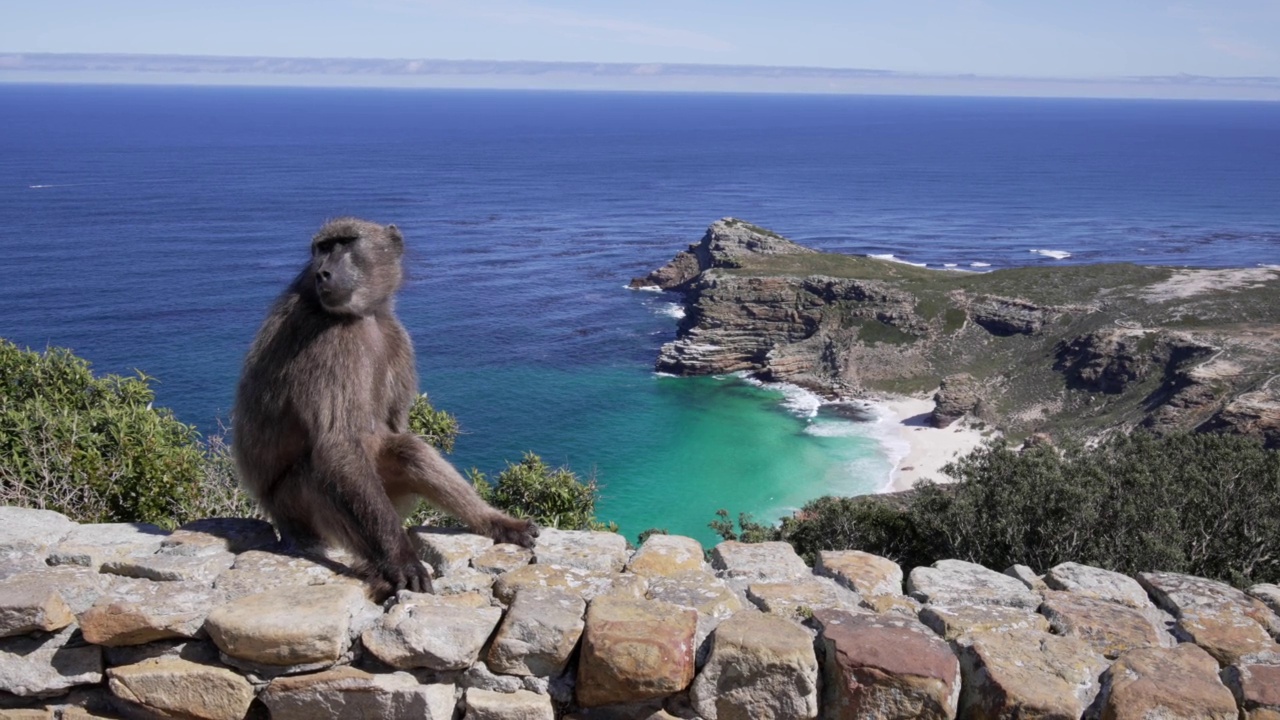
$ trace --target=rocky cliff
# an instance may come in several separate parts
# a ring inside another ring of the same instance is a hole
[[[1010,434],[1089,435],[1112,428],[1146,427],[1155,431],[1216,430],[1262,437],[1272,448],[1280,445],[1280,359],[1280,268],[1195,270],[1115,264],[1017,268],[985,273],[930,270],[879,259],[814,252],[774,232],[728,217],[713,224],[701,240],[646,277],[632,280],[632,287],[655,287],[682,295],[686,312],[675,341],[663,346],[656,368],[674,374],[715,374],[745,371],[763,379],[792,382],[834,397],[933,391],[950,378],[935,425],[973,413]]]
[[[339,558],[302,557],[281,549],[269,525],[257,520],[204,519],[170,533],[142,524],[76,525],[57,513],[0,506],[0,718],[341,718],[509,720],[610,720],[867,718],[1138,717],[1273,720],[1280,716],[1280,587],[1262,584],[1243,591],[1201,578],[1156,571],[1132,577],[1074,563],[1036,570],[1018,565],[1001,572],[953,559],[904,572],[888,559],[856,551],[823,552],[811,568],[785,543],[720,543],[707,554],[693,539],[653,534],[634,552],[616,533],[546,531],[532,551],[457,532],[421,528],[422,558],[433,567],[433,593],[401,593],[383,606],[372,604]]]

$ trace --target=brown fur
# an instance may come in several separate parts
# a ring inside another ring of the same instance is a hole
[[[419,389],[410,337],[394,315],[394,295],[402,281],[403,238],[397,228],[349,218],[328,222],[312,240],[312,259],[275,304],[260,329],[245,362],[236,399],[234,452],[241,482],[258,501],[285,538],[304,548],[326,540],[344,546],[364,560],[361,570],[379,596],[398,589],[428,590],[431,582],[401,522],[422,497],[460,519],[474,531],[501,541],[531,546],[538,529],[529,521],[515,519],[489,506],[437,451],[407,430],[408,411]]]

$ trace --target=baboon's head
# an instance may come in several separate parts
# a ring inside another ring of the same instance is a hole
[[[354,218],[343,218],[327,222],[312,240],[309,272],[317,298],[327,312],[340,315],[365,316],[384,306],[400,286],[402,279],[401,258],[403,254],[403,236],[394,225],[383,226]]]

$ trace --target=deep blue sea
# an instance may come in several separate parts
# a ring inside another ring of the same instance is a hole
[[[711,539],[705,526],[718,507],[770,519],[821,494],[871,492],[884,485],[892,465],[874,427],[810,417],[809,399],[729,378],[665,379],[650,372],[659,346],[675,335],[674,297],[624,290],[626,281],[663,263],[721,216],[734,215],[823,250],[893,256],[911,262],[978,270],[1030,264],[1112,261],[1215,267],[1280,263],[1280,104],[1020,99],[0,85],[0,335],[34,348],[69,346],[104,372],[142,371],[155,378],[159,402],[208,433],[228,414],[240,361],[269,303],[306,259],[309,237],[326,218],[351,214],[401,226],[412,252],[399,313],[415,339],[424,390],[463,424],[454,462],[493,474],[528,449],[602,483],[601,518],[618,520],[629,537],[650,526]]]

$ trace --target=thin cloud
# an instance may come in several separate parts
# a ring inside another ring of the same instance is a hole
[[[642,46],[669,47],[707,51],[725,52],[733,50],[735,46],[730,42],[708,34],[676,27],[670,27],[609,16],[584,13],[525,2],[460,2],[456,0],[409,0],[398,4],[441,10],[460,15],[511,25],[609,34],[615,41]]]
[[[1221,53],[1238,59],[1254,61],[1270,61],[1276,59],[1276,53],[1260,45],[1243,39],[1230,37],[1219,34],[1209,29],[1205,29],[1205,44],[1210,48]]]

